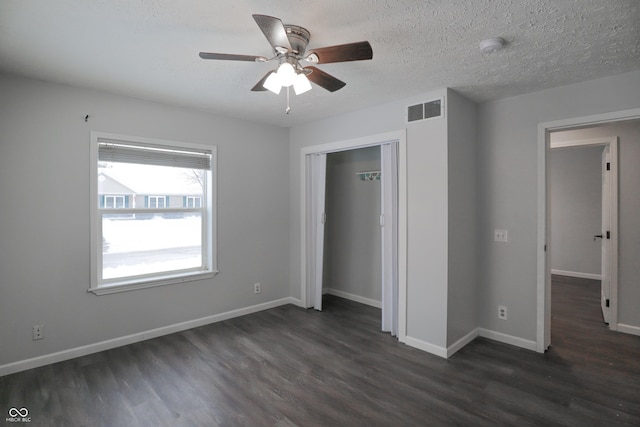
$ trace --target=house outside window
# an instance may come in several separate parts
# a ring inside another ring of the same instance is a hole
[[[201,197],[191,196],[185,196],[185,201],[184,206],[190,208],[197,208],[201,207],[202,202],[201,201]]]
[[[126,207],[125,206],[125,200],[126,200],[125,196],[111,195],[104,195],[103,202],[101,202],[102,207],[107,208],[113,208],[117,209]]]
[[[167,207],[166,201],[166,197],[164,196],[148,196],[147,203],[149,208],[163,208]]]
[[[92,219],[92,276],[91,291],[100,294],[177,283],[211,277],[217,272],[215,252],[215,175],[216,147],[93,132],[91,136],[92,172]]]

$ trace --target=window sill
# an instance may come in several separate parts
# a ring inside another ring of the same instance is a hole
[[[96,295],[103,295],[130,291],[148,288],[188,282],[209,279],[218,274],[218,271],[208,271],[206,272],[198,272],[164,277],[143,281],[139,280],[102,285],[98,287],[88,289],[88,291]]]

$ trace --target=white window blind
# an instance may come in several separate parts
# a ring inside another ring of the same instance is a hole
[[[122,141],[104,138],[98,138],[98,160],[101,161],[152,165],[177,167],[190,169],[211,170],[212,151],[183,148],[178,150],[152,144],[147,144],[128,141]]]

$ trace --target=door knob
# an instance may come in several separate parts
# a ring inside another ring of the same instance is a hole
[[[600,235],[595,235],[594,234],[593,239],[595,242],[596,238],[601,238],[602,240],[603,236],[602,234],[598,234]]]

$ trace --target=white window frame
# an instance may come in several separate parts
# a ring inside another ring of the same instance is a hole
[[[92,131],[90,149],[90,179],[91,273],[91,283],[89,291],[95,294],[100,295],[212,278],[218,273],[217,264],[217,226],[216,215],[217,207],[216,198],[217,146],[206,145],[122,135]],[[148,209],[125,208],[104,209],[99,207],[98,180],[98,148],[100,142],[113,141],[147,146],[169,150],[193,150],[211,153],[211,169],[207,173],[207,184],[203,195],[202,208],[160,208],[164,211],[190,211],[196,209],[202,212],[202,250],[203,268],[195,270],[175,271],[136,276],[132,276],[115,279],[102,280],[102,215],[110,213],[139,213],[148,212]]]
[[[153,208],[158,209],[162,209],[167,208],[166,203],[166,196],[148,196],[148,204],[147,208],[152,208],[152,200],[155,201],[155,206],[153,206]],[[162,206],[158,206],[160,205],[159,201],[162,201]]]
[[[117,200],[121,200],[122,204],[121,208],[125,208],[126,207],[126,203],[125,196],[123,195],[105,195],[104,203],[104,207],[106,208],[108,204],[107,200],[109,199],[113,199],[113,208],[116,209],[120,209],[117,205]]]
[[[184,207],[192,207],[196,208],[202,206],[202,198],[198,196],[186,196],[186,206]],[[190,206],[190,201],[191,203],[192,206]],[[196,206],[198,204],[201,206]]]

